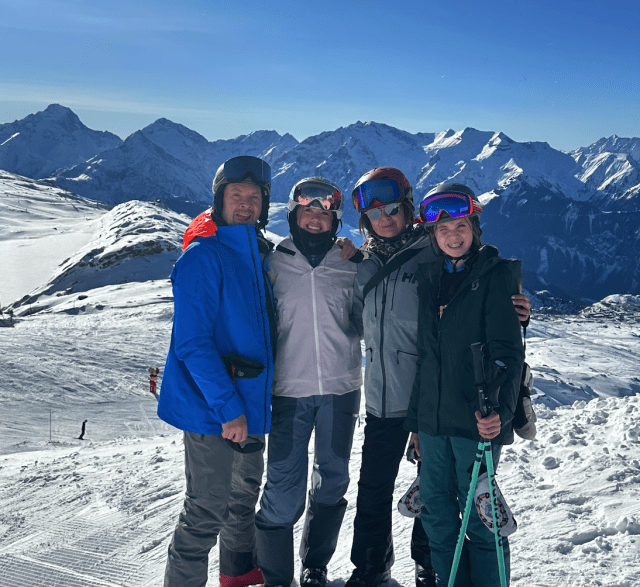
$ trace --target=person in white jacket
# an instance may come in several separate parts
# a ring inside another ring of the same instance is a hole
[[[267,587],[290,586],[294,576],[293,527],[305,510],[308,472],[308,447],[311,435],[315,429],[314,459],[309,499],[300,547],[301,564],[300,587],[323,587],[327,580],[327,565],[334,552],[347,503],[344,497],[349,483],[348,467],[356,419],[359,413],[362,364],[360,340],[362,335],[361,308],[353,297],[359,253],[346,260],[356,249],[350,244],[342,249],[335,241],[343,208],[343,196],[338,187],[326,179],[315,177],[301,180],[292,189],[289,201],[290,234],[271,254],[267,262],[276,305],[278,336],[272,393],[272,425],[268,443],[267,479],[256,518],[258,563]]]

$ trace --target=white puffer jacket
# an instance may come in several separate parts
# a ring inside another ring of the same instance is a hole
[[[354,292],[357,264],[340,258],[340,247],[334,245],[317,267],[313,268],[289,236],[268,256],[267,263],[276,305],[278,337],[272,392],[274,396],[299,397],[330,394],[341,395],[360,388],[362,384],[362,358],[360,340],[362,335],[361,306],[354,302]]]

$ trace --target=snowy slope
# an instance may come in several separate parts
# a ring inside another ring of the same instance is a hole
[[[90,241],[96,229],[96,221],[106,213],[106,208],[101,204],[75,195],[54,186],[0,170],[0,255],[4,276],[0,283],[0,307],[8,305],[38,286],[51,274],[62,260],[70,256]]]
[[[28,116],[21,120],[0,125],[0,169],[37,179],[47,177],[59,169],[67,168],[85,161],[101,151],[115,147],[123,141],[112,133],[92,130],[85,126],[70,109],[53,103],[43,111]]]
[[[577,157],[577,161],[581,164],[582,170],[575,176],[584,183],[589,193],[599,192],[603,194],[609,194],[614,201],[625,197],[625,192],[631,188],[640,184],[640,164],[627,153],[616,153],[601,152],[593,154],[582,154]],[[601,197],[603,204],[609,205],[606,198]]]
[[[39,314],[22,319],[14,328],[0,328],[0,351],[8,368],[0,383],[0,584],[7,587],[69,586],[150,587],[161,583],[168,543],[182,503],[184,488],[181,434],[156,418],[154,398],[147,391],[146,366],[161,365],[169,340],[172,313],[168,287],[149,282],[124,286],[117,294],[124,297],[101,312]],[[535,441],[519,441],[505,449],[499,473],[500,484],[518,519],[519,527],[512,539],[513,587],[633,587],[640,584],[640,399],[637,366],[640,355],[637,300],[608,300],[609,314],[589,319],[577,316],[533,321],[528,340],[528,357],[534,369],[539,436]],[[352,571],[349,556],[363,428],[358,425],[352,454],[349,505],[335,556],[329,567],[330,587],[341,587]],[[388,587],[413,585],[413,570],[409,555],[410,521],[394,513],[396,560]],[[415,476],[415,466],[403,461],[395,492],[398,498]],[[217,556],[213,554],[210,566],[211,585],[217,584]],[[83,419],[88,419],[86,441],[76,440]],[[302,527],[296,526],[296,541]]]
[[[29,312],[45,309],[60,302],[55,298],[62,298],[106,286],[167,278],[182,249],[182,236],[189,223],[190,219],[151,203],[130,201],[113,208],[100,219],[94,235],[89,242],[61,263],[47,283],[37,288],[14,305],[14,309],[29,306]]]

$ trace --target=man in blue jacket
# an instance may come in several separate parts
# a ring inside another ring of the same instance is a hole
[[[241,156],[228,160],[218,169],[213,184],[214,206],[196,218],[185,233],[183,253],[176,263],[171,276],[174,296],[174,317],[172,335],[158,407],[159,418],[184,431],[186,490],[184,505],[170,545],[164,583],[165,587],[201,587],[207,583],[208,553],[220,538],[220,582],[222,587],[238,587],[263,583],[256,559],[254,517],[263,471],[264,437],[270,426],[270,402],[275,334],[270,288],[261,260],[271,247],[259,231],[266,225],[271,186],[270,166],[257,157]]]

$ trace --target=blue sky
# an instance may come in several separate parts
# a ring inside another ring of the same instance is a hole
[[[556,148],[567,150],[590,144],[602,136],[640,136],[640,2],[636,0],[451,0],[393,1],[193,0],[0,0],[0,123],[14,121],[56,102],[71,107],[90,128],[113,131],[123,138],[161,117],[178,122],[213,140],[265,129],[292,133],[298,140],[362,120],[382,122],[412,132],[432,132],[469,127],[503,132],[518,141],[546,141]]]

